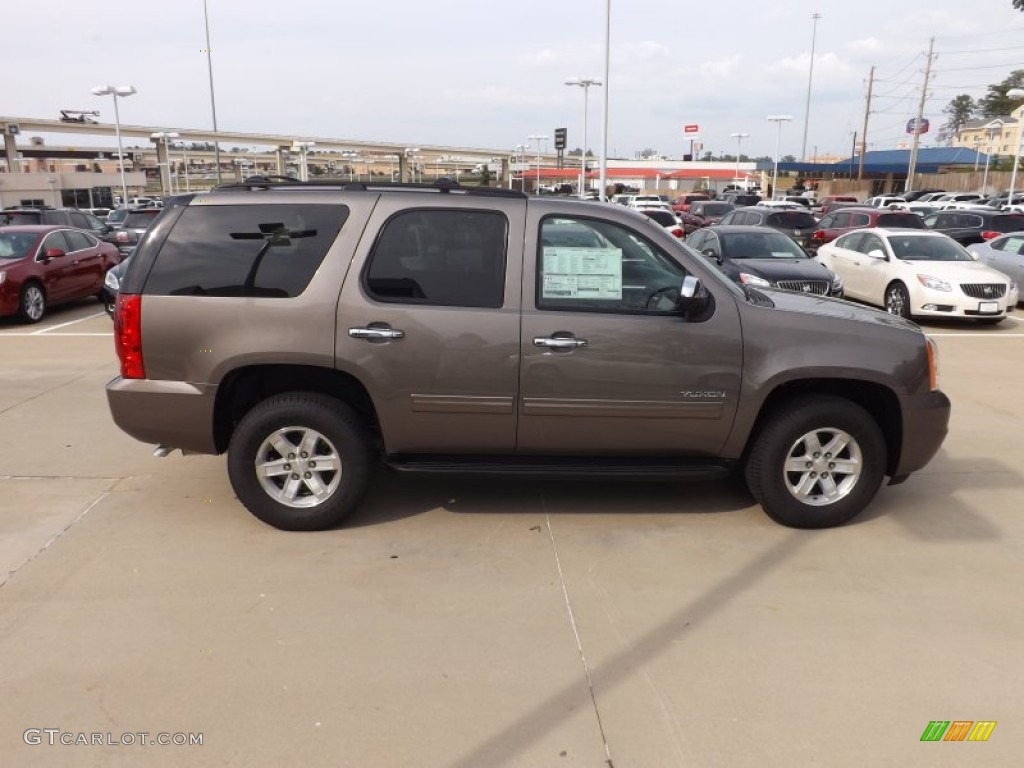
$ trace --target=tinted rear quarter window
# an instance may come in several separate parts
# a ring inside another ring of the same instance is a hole
[[[677,224],[675,217],[669,212],[661,210],[647,210],[642,212],[661,226],[671,226]]]
[[[298,296],[304,291],[338,234],[348,214],[345,206],[321,204],[263,204],[238,206],[191,206],[184,210],[157,255],[144,288],[146,294],[205,296],[243,296],[281,298]]]
[[[147,228],[153,221],[160,212],[159,210],[153,210],[152,212],[148,211],[144,212],[133,212],[128,214],[122,225],[127,228]]]
[[[799,211],[784,211],[771,214],[767,217],[766,223],[770,226],[786,228],[787,229],[813,229],[817,227],[817,222],[811,214]]]
[[[915,214],[881,214],[877,220],[877,226],[884,228],[888,227],[897,228],[909,228],[922,229],[926,228],[921,218]]]
[[[1020,231],[1024,230],[1024,215],[1009,214],[1009,215],[999,216],[993,217],[990,224],[992,231],[1004,232],[1004,233]]]
[[[504,304],[505,264],[508,226],[505,215],[491,211],[428,209],[419,209],[397,213],[385,224],[374,246],[364,273],[364,287],[372,298],[381,302],[443,306],[498,308]]]
[[[23,225],[33,225],[41,223],[41,214],[28,212],[3,212],[0,216],[0,226]]]

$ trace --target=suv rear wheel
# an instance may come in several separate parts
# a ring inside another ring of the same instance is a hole
[[[282,530],[322,530],[336,526],[358,506],[367,486],[373,463],[372,441],[361,420],[350,407],[332,398],[313,392],[293,392],[270,397],[257,405],[244,416],[231,438],[228,455],[228,470],[233,489],[244,506],[260,520]]]
[[[825,528],[845,523],[860,513],[875,495],[883,479],[886,462],[886,445],[880,429],[871,415],[858,405],[839,397],[818,396],[804,401],[788,404],[775,413],[757,437],[747,462],[746,479],[751,492],[771,518],[784,525],[799,528]]]

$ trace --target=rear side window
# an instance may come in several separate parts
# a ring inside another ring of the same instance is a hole
[[[0,214],[0,226],[23,225],[35,225],[41,223],[41,214],[34,212],[4,212]]]
[[[907,228],[924,229],[926,228],[921,218],[915,214],[891,214],[881,214],[877,220],[877,226],[883,228]]]
[[[849,218],[850,226],[859,227],[865,227],[870,226],[871,218],[869,214],[846,214]]]
[[[127,228],[147,228],[161,211],[155,209],[151,212],[132,212],[128,214],[124,220],[123,226]]]
[[[71,251],[76,251],[88,249],[94,247],[95,241],[87,235],[81,232],[69,230],[64,232],[66,238],[67,238],[69,245]]]
[[[464,307],[499,308],[504,304],[505,267],[508,225],[504,215],[493,211],[421,209],[398,213],[386,223],[375,244],[364,274],[364,287],[373,299],[384,302]]]
[[[817,227],[817,222],[810,213],[798,211],[786,211],[771,214],[768,218],[766,223],[770,226],[791,229],[813,229]]]
[[[156,257],[145,286],[146,294],[204,296],[296,297],[304,291],[338,234],[348,214],[345,206],[318,204],[290,205],[192,206],[183,211]]]
[[[991,230],[1004,233],[1021,231],[1024,230],[1024,215],[1014,214],[1007,214],[1009,215],[996,216],[991,219],[990,224]]]

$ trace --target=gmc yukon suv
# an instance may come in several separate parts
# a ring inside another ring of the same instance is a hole
[[[950,405],[936,382],[936,347],[916,325],[893,315],[828,298],[737,285],[647,217],[621,207],[442,183],[432,186],[301,183],[257,177],[204,194],[175,197],[141,239],[116,298],[115,337],[122,373],[106,386],[113,419],[128,434],[168,452],[227,453],[228,476],[239,499],[258,518],[281,529],[308,530],[335,526],[358,505],[377,461],[402,471],[620,476],[666,479],[739,475],[770,517],[785,525],[815,529],[847,522],[869,503],[886,477],[898,483],[930,461],[946,435]]]

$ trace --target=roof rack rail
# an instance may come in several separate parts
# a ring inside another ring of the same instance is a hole
[[[438,193],[451,193],[498,197],[527,198],[523,192],[497,187],[465,187],[448,178],[440,178],[431,183],[383,182],[350,182],[342,180],[323,180],[303,181],[287,176],[261,176],[246,177],[242,182],[229,183],[216,186],[213,190],[238,190],[333,189],[345,191],[417,190]]]

